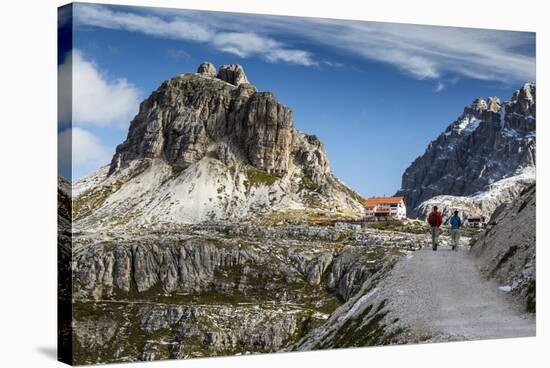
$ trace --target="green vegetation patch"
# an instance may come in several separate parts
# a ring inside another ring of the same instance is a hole
[[[247,176],[247,180],[245,182],[245,186],[248,188],[256,186],[260,186],[262,185],[269,186],[273,184],[278,180],[282,179],[282,175],[280,174],[269,173],[269,172],[252,167],[248,167],[246,172]]]
[[[386,221],[382,221],[374,222],[368,224],[369,228],[378,230],[400,232],[416,234],[427,234],[430,230],[429,225],[416,221],[407,221],[391,220]]]
[[[343,184],[339,183],[340,184],[340,188],[345,192],[351,197],[358,202],[362,204],[366,201],[364,197],[363,197],[359,194],[350,188]]]
[[[319,186],[312,181],[309,177],[305,176],[301,178],[301,180],[299,184],[299,188],[300,190],[317,191],[319,190]]]
[[[100,207],[110,194],[119,188],[105,187],[100,187],[86,193],[73,200],[72,207],[72,212],[74,220],[84,217],[88,215],[96,208]]]

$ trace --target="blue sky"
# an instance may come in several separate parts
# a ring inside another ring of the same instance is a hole
[[[60,174],[77,179],[109,162],[116,146],[125,139],[129,123],[141,102],[166,79],[184,72],[194,72],[201,62],[209,61],[217,65],[235,63],[243,65],[249,80],[261,90],[269,90],[294,111],[294,125],[305,133],[318,135],[325,145],[333,172],[342,180],[364,196],[391,195],[399,188],[403,171],[441,131],[461,114],[463,108],[477,97],[497,96],[506,101],[523,82],[535,80],[535,33],[290,17],[269,16],[154,8],[76,4],[73,8],[72,48],[61,48],[59,54],[59,74],[62,82],[73,71],[72,130],[70,112],[60,105],[59,138],[62,156],[71,150],[68,141],[72,140],[72,173],[68,162],[59,162]],[[70,27],[69,17],[61,11],[60,28]]]

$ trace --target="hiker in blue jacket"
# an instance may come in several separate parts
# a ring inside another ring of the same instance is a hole
[[[452,250],[456,250],[458,245],[459,245],[460,235],[460,229],[462,225],[462,221],[461,219],[458,215],[458,211],[454,211],[454,215],[449,219],[449,222],[451,226],[451,237],[453,242],[452,249]]]

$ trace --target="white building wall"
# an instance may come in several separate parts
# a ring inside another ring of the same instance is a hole
[[[389,204],[380,204],[376,205],[373,209],[366,209],[366,217],[374,217],[375,213],[384,210],[389,210],[388,216],[395,218],[402,219],[406,218],[406,207],[403,201],[397,207],[393,207]]]

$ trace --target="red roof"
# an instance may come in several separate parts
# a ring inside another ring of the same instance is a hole
[[[402,202],[404,197],[371,197],[367,199],[367,200],[364,204],[365,209],[366,208],[372,208],[380,204],[398,204]]]

